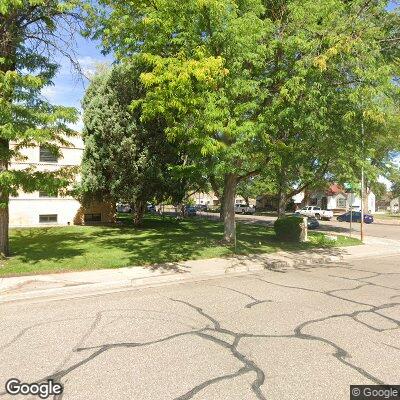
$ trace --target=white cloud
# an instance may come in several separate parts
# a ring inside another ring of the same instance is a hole
[[[77,59],[78,62],[81,69],[86,78],[90,78],[94,76],[99,65],[104,65],[104,64],[108,65],[111,63],[102,59],[100,59],[89,56],[85,56]]]
[[[41,93],[44,98],[51,103],[52,102],[54,102],[57,96],[57,89],[53,86],[47,86],[42,89]]]

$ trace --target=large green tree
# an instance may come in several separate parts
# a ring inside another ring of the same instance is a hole
[[[149,70],[140,76],[147,90],[145,97],[135,104],[143,109],[143,118],[164,117],[168,127],[166,133],[170,139],[182,143],[192,142],[198,154],[210,160],[209,176],[218,180],[223,179],[222,206],[225,225],[225,241],[232,242],[234,235],[234,199],[237,183],[271,167],[271,175],[284,180],[280,185],[288,192],[295,185],[301,188],[302,182],[293,179],[296,170],[302,171],[306,182],[316,172],[322,177],[331,159],[351,176],[370,157],[379,121],[386,123],[385,115],[393,112],[392,102],[396,95],[394,80],[398,66],[398,28],[392,26],[399,22],[396,14],[387,11],[387,2],[331,0],[321,2],[298,0],[269,1],[255,0],[164,1],[160,0],[151,2],[104,0],[105,10],[98,20],[97,34],[102,37],[106,48],[114,48],[120,58],[139,58],[146,62]],[[361,118],[370,135],[360,138]]]
[[[47,147],[54,153],[59,153],[58,146],[61,142],[66,144],[66,135],[73,133],[67,127],[67,123],[75,121],[77,116],[75,109],[54,106],[45,101],[40,94],[43,87],[50,84],[57,70],[57,65],[50,61],[51,55],[61,46],[56,32],[58,20],[65,24],[71,23],[76,19],[72,12],[76,5],[76,2],[48,0],[2,0],[0,4],[0,254],[9,255],[9,243],[8,234],[9,214],[8,210],[9,196],[21,190],[28,192],[40,189],[54,190],[67,184],[65,170],[54,173],[37,172],[31,168],[17,171],[9,170],[10,160],[21,158],[19,151],[22,147],[41,145]]]
[[[142,74],[141,78],[147,89],[145,97],[135,104],[143,109],[143,119],[150,119],[162,114],[167,124],[166,134],[172,142],[185,144],[190,143],[201,166],[205,159],[210,159],[216,175],[222,175],[224,182],[222,195],[225,226],[225,240],[230,243],[234,238],[234,201],[237,182],[252,175],[258,167],[260,158],[265,156],[257,142],[263,142],[254,116],[263,92],[260,87],[266,48],[265,43],[269,31],[261,17],[264,8],[259,0],[234,1],[230,0],[206,1],[189,0],[184,2],[172,1],[140,2],[108,1],[102,2],[111,8],[111,13],[100,20],[100,31],[105,43],[115,49],[117,56],[123,58],[129,56],[138,57],[148,65],[148,72]]]
[[[137,225],[141,223],[147,202],[155,200],[159,202],[167,198],[174,203],[180,203],[184,198],[192,182],[201,182],[201,177],[193,168],[187,155],[168,141],[164,131],[167,125],[161,117],[150,120],[142,121],[140,108],[131,108],[132,102],[143,97],[146,90],[139,78],[143,67],[138,63],[117,65],[108,71],[102,72],[93,78],[83,101],[84,117],[84,129],[83,134],[85,149],[83,158],[81,190],[84,197],[107,197],[131,204],[134,212],[134,223]]]

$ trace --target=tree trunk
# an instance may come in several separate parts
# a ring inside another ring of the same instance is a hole
[[[143,217],[145,212],[146,206],[146,202],[139,200],[135,202],[135,206],[133,222],[134,226],[139,226],[141,225],[143,221]]]
[[[9,256],[9,231],[8,233],[9,225],[9,196],[8,192],[5,188],[1,188],[0,191],[0,255],[5,256]],[[0,154],[3,156],[0,160],[0,173],[8,171],[8,165],[7,154],[9,150],[9,141],[5,139],[0,139]]]
[[[280,191],[278,199],[278,218],[284,217],[286,212],[287,200],[285,193],[282,191]]]
[[[220,200],[220,221],[223,222],[225,218],[225,214],[224,209],[225,211],[224,204],[224,198],[222,195],[222,198]]]
[[[3,58],[3,62],[0,62],[0,70],[5,73],[16,70],[16,54],[18,35],[14,34],[19,30],[15,23],[10,23],[6,29],[5,31],[0,32],[0,58]],[[5,256],[9,256],[10,252],[9,245],[9,189],[4,187],[0,187],[0,255]],[[0,138],[0,173],[8,171],[9,159],[9,140],[4,138]],[[11,102],[12,98],[12,93],[5,94],[1,93],[2,101]]]
[[[234,208],[235,206],[236,189],[237,183],[237,176],[234,174],[226,174],[224,182],[223,207],[224,225],[224,242],[232,245],[235,241],[236,235],[235,212]]]

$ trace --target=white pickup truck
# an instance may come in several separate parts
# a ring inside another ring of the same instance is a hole
[[[235,213],[248,214],[255,214],[256,210],[254,206],[247,206],[243,204],[236,204],[235,207]]]
[[[308,217],[314,217],[320,220],[331,220],[333,217],[333,211],[328,210],[324,210],[319,207],[315,206],[307,206],[298,211],[301,215]]]

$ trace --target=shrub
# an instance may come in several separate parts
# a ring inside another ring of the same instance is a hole
[[[295,216],[291,216],[289,217],[285,217],[279,218],[275,221],[274,225],[274,229],[276,236],[279,241],[292,242],[300,242],[302,239],[302,233],[304,228],[303,223],[303,218]]]

